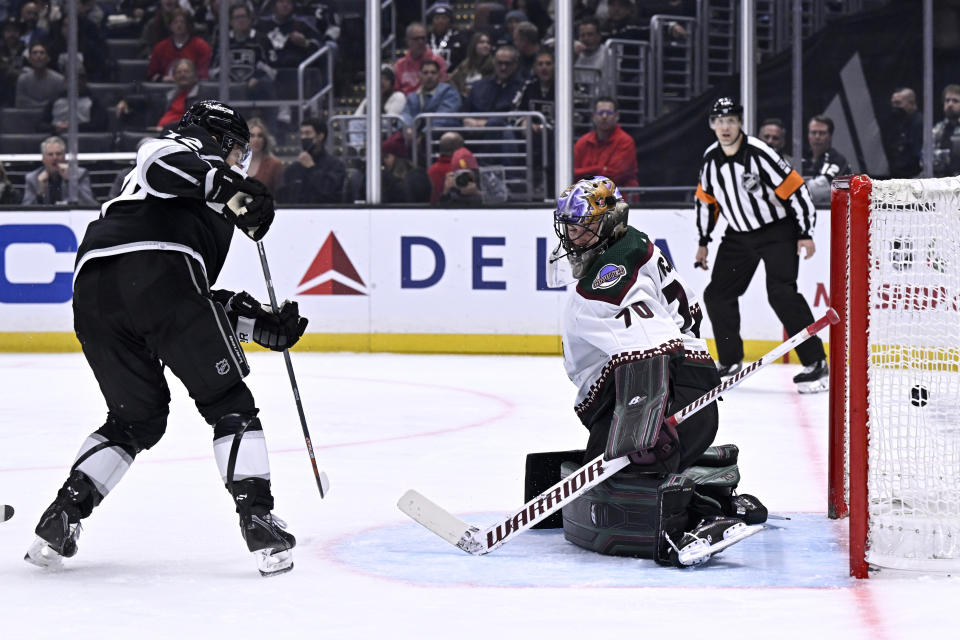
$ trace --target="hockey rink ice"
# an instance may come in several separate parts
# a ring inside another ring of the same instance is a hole
[[[0,638],[25,638],[475,638],[678,637],[887,639],[956,636],[954,605],[960,600],[960,578],[886,574],[860,582],[847,577],[846,523],[826,519],[827,395],[798,396],[790,380],[800,365],[772,365],[723,397],[718,442],[740,446],[741,492],[757,495],[773,513],[791,517],[716,556],[707,566],[682,570],[656,566],[652,561],[599,556],[564,541],[561,531],[527,532],[485,557],[468,556],[407,518],[395,506],[406,489],[416,489],[481,529],[522,504],[525,453],[583,447],[587,436],[572,410],[574,394],[559,357],[429,356],[377,354],[292,354],[319,467],[328,473],[332,487],[326,500],[319,498],[281,354],[253,353],[248,381],[258,402],[271,456],[276,510],[299,540],[292,573],[263,579],[240,537],[232,502],[221,484],[211,446],[212,435],[178,381],[167,374],[174,397],[166,436],[154,449],[140,454],[126,477],[85,523],[77,554],[60,573],[49,573],[22,561],[39,516],[55,495],[84,437],[104,421],[105,407],[82,355],[0,354],[0,502],[16,507],[16,515],[0,527]]]

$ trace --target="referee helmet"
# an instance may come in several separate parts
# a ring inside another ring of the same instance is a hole
[[[735,116],[742,121],[743,117],[743,106],[730,97],[724,96],[715,101],[711,109],[709,119],[711,127],[713,126],[716,119],[723,116]]]

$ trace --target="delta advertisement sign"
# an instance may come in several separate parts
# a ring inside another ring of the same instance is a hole
[[[561,311],[570,288],[552,288],[547,285],[546,256],[556,243],[549,208],[504,210],[414,210],[406,209],[280,210],[264,244],[278,297],[298,300],[302,313],[310,318],[308,333],[345,334],[387,333],[416,334],[559,335]],[[87,224],[97,216],[94,211],[0,211],[0,332],[72,332],[72,277],[76,250]],[[692,267],[697,244],[692,210],[636,210],[630,213],[630,223],[646,232],[672,261],[695,290],[702,293],[710,274]],[[265,302],[268,298],[256,246],[239,232],[216,287],[248,291]],[[761,264],[741,301],[742,333],[746,340],[781,340],[784,332],[766,301],[765,278]],[[821,211],[815,237],[817,252],[811,260],[802,260],[799,288],[814,308],[814,315],[827,306],[829,215]],[[704,318],[703,335],[712,337],[708,318]],[[715,241],[710,248],[711,260],[719,243]]]

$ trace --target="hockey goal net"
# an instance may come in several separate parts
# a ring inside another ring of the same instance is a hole
[[[870,567],[940,572],[960,570],[960,180],[953,178],[922,180],[872,180],[863,175],[834,181],[831,196],[831,301],[841,318],[830,330],[830,435],[828,509],[830,517],[850,517],[850,573],[865,578]]]

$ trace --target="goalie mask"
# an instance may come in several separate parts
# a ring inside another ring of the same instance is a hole
[[[616,186],[610,179],[602,176],[596,176],[590,179],[583,179],[560,193],[554,215],[554,228],[571,267],[573,278],[578,280],[585,276],[591,265],[611,244],[625,233],[629,208]]]
[[[249,130],[245,120],[235,109],[221,102],[213,100],[203,100],[192,105],[188,108],[179,123],[178,130],[191,125],[195,125],[204,129],[220,142],[222,155],[225,160],[234,148],[241,149],[239,163],[245,164],[250,156],[249,140],[250,136]]]

